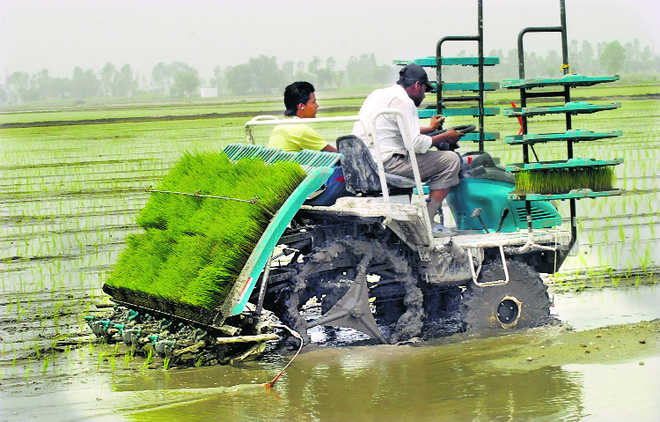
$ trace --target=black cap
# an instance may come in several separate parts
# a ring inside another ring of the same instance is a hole
[[[414,63],[410,63],[402,68],[399,73],[400,77],[398,83],[400,83],[405,80],[410,82],[414,82],[418,81],[426,86],[425,92],[431,91],[432,87],[428,79],[428,77],[424,69],[420,66]]]

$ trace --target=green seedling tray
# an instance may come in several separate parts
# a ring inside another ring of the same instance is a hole
[[[502,110],[505,116],[513,117],[530,116],[562,113],[577,114],[592,113],[605,110],[615,109],[620,107],[620,103],[613,103],[600,105],[590,104],[583,102],[569,102],[563,105],[559,106],[524,107],[510,108]]]
[[[475,66],[479,65],[479,57],[442,57],[441,61],[442,65],[452,66],[450,65]],[[406,65],[412,63],[414,63],[420,66],[429,67],[436,67],[437,63],[437,60],[435,56],[427,56],[429,57],[417,58],[412,60],[402,59],[394,60],[392,64],[399,65]],[[499,64],[499,57],[483,57],[484,66],[491,66]]]
[[[307,172],[313,168],[321,167],[332,168],[343,156],[337,153],[309,150],[303,150],[299,152],[288,152],[273,148],[269,148],[263,145],[241,144],[229,144],[222,149],[231,161],[235,162],[243,158],[256,158],[261,159],[268,164],[285,161],[290,161],[298,163]]]
[[[443,108],[442,112],[438,113],[437,109],[424,109],[418,110],[418,118],[428,118],[440,114],[444,116],[471,116],[475,117],[479,116],[479,107],[456,107],[454,108]],[[484,116],[493,116],[498,115],[500,111],[499,107],[484,107]]]
[[[479,82],[465,82],[463,83],[442,83],[442,91],[468,91],[479,92]],[[493,91],[499,88],[500,84],[496,82],[484,82],[484,91]],[[437,86],[436,82],[431,84],[435,87],[431,92],[437,92]]]
[[[460,141],[468,141],[479,142],[479,132],[471,132],[464,135],[460,138]],[[484,141],[493,141],[497,139],[499,139],[499,132],[485,132],[484,135]]]
[[[574,74],[572,75],[566,75],[560,78],[517,79],[506,79],[502,81],[502,87],[510,89],[519,89],[561,85],[574,87],[579,86],[589,86],[601,83],[613,82],[619,80],[619,75],[598,77],[586,76]]]
[[[570,192],[561,194],[520,194],[510,193],[509,198],[513,200],[538,201],[564,200],[571,199],[582,199],[604,197],[617,196],[622,194],[623,190],[597,191],[593,191],[589,189],[577,189]]]
[[[617,137],[622,135],[622,131],[618,130],[607,132],[597,132],[586,130],[575,129],[562,133],[537,134],[515,135],[505,137],[505,143],[512,145],[531,144],[555,141],[566,141],[570,140],[575,142],[599,140],[600,139]]]
[[[564,169],[606,166],[612,166],[622,164],[624,159],[620,158],[612,160],[601,160],[578,158],[574,158],[566,161],[554,161],[530,163],[520,163],[510,164],[506,166],[506,170],[513,173],[524,170],[533,171],[543,171]]]

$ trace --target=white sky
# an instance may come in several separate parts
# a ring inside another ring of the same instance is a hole
[[[436,41],[446,35],[471,35],[476,33],[476,0],[444,0],[423,3],[379,0],[338,0],[323,2],[283,0],[264,1],[206,0],[108,0],[104,1],[84,0],[0,0],[0,77],[17,70],[33,72],[46,67],[55,76],[69,75],[74,66],[99,70],[108,60],[119,66],[127,62],[139,71],[149,73],[156,62],[181,60],[199,69],[202,77],[206,77],[215,65],[226,66],[246,62],[249,58],[262,54],[276,56],[280,64],[286,60],[308,60],[315,55],[325,58],[333,55],[341,65],[352,55],[374,52],[379,62],[388,64],[392,59],[434,55]],[[566,0],[568,34],[569,40],[609,41],[616,40],[623,42],[638,38],[643,45],[650,44],[657,54],[660,43],[660,2],[656,0]],[[525,26],[559,26],[559,0],[484,0],[485,53],[494,48],[515,49],[517,33]],[[531,35],[529,48],[560,48],[559,35]]]

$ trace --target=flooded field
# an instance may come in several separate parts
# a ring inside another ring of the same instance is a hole
[[[248,363],[243,366],[162,370],[163,362],[133,357],[120,347],[97,344],[84,323],[84,316],[106,312],[109,302],[100,290],[105,276],[123,248],[126,236],[139,231],[134,219],[147,200],[146,186],[155,185],[185,150],[209,151],[245,138],[237,119],[215,119],[0,129],[0,420],[79,420],[91,417],[101,420],[196,420],[205,416],[229,420],[393,420],[603,420],[634,416],[634,420],[657,420],[660,360],[658,344],[660,290],[657,285],[660,262],[660,107],[655,100],[622,101],[622,109],[574,119],[574,128],[623,130],[623,138],[576,144],[575,156],[607,159],[624,158],[624,164],[616,168],[617,186],[626,192],[617,198],[578,201],[579,252],[567,260],[557,276],[547,277],[554,299],[553,313],[563,324],[494,338],[457,335],[420,346],[379,346],[311,350],[300,356],[271,392],[249,384],[268,383],[286,361],[286,357],[272,356],[269,361]],[[520,148],[506,147],[501,140],[485,148],[506,163],[522,161]],[[490,130],[499,130],[502,137],[517,130],[515,121],[500,117],[488,121]],[[547,144],[536,148],[545,160],[561,158],[562,145]],[[556,131],[559,119],[542,118],[534,131]],[[560,202],[560,213],[569,215],[567,202]]]

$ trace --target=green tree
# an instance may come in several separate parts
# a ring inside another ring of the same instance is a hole
[[[228,67],[225,73],[225,77],[229,91],[235,95],[244,95],[250,92],[252,84],[252,73],[248,64],[240,64],[238,65]]]
[[[170,87],[172,83],[172,79],[168,65],[162,62],[158,62],[152,70],[152,80],[155,86],[157,91],[165,95],[169,95]]]
[[[137,81],[134,76],[132,68],[129,64],[125,64],[116,74],[113,91],[115,96],[126,97],[135,94],[137,87]]]
[[[279,68],[276,57],[261,55],[257,57],[248,59],[248,65],[252,74],[252,90],[258,94],[270,94],[276,91],[279,92],[284,82],[284,77],[283,73]]]
[[[29,94],[29,75],[25,72],[13,72],[8,76],[6,80],[6,84],[8,95],[9,101],[13,103],[20,103],[26,101]]]
[[[218,90],[218,94],[219,94],[223,91],[224,83],[224,75],[222,70],[220,66],[215,66],[213,70],[213,75],[210,82],[211,86],[214,87]]]
[[[71,93],[74,98],[82,99],[92,97],[98,95],[100,87],[100,83],[96,76],[95,72],[91,69],[85,70],[78,66],[76,66],[73,71],[73,75],[71,81]]]
[[[8,104],[9,100],[9,98],[8,93],[3,85],[0,85],[0,104]]]
[[[624,47],[617,41],[613,41],[606,44],[603,48],[600,54],[599,59],[601,66],[605,68],[608,73],[613,74],[619,73],[624,67],[626,53]]]
[[[107,62],[103,67],[100,72],[100,79],[101,89],[102,95],[107,96],[111,96],[115,95],[115,83],[117,76],[117,71],[113,63]]]
[[[588,74],[596,72],[595,60],[594,55],[594,49],[589,41],[586,40],[582,42],[580,52],[580,65],[579,72],[586,74]]]
[[[169,73],[172,77],[171,94],[176,97],[190,97],[195,96],[200,85],[200,81],[197,70],[185,63],[181,62],[174,62],[169,65]]]

